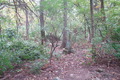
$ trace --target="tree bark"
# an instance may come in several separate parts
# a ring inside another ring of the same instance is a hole
[[[88,33],[87,42],[91,42],[91,31],[89,25],[88,27]]]
[[[104,14],[105,17],[104,5],[104,0],[101,0],[101,13]]]
[[[40,0],[40,20],[41,32],[41,36],[42,38],[41,43],[43,46],[44,42],[45,35],[44,26],[44,19],[43,8],[42,1],[44,0]]]
[[[95,3],[94,7],[96,11],[100,11],[98,10],[100,9],[95,7],[98,6],[98,2],[97,1],[99,0],[95,0],[94,3]]]
[[[90,5],[91,17],[91,21],[92,33],[92,42],[93,40],[92,47],[92,58],[95,58],[96,56],[95,44],[94,43],[95,31],[94,21],[93,8],[93,0],[90,0]]]
[[[26,38],[28,41],[29,37],[29,28],[28,15],[28,10],[26,8],[25,12],[26,10]]]
[[[105,15],[104,4],[104,0],[100,0],[101,2],[101,12],[103,16],[102,18],[103,24],[104,25],[106,30],[107,30],[107,26],[105,24],[106,16]]]
[[[91,42],[91,31],[89,26],[88,27],[88,33],[87,42]],[[84,17],[88,25],[89,25],[89,24],[88,19],[87,19],[85,14],[84,13]]]
[[[18,25],[19,27],[18,21],[17,10],[17,5],[16,7],[17,2],[16,4],[17,1],[13,0],[15,7],[15,12],[16,20],[17,32],[17,36],[18,34]]]
[[[2,23],[0,19],[0,37],[2,33],[2,28],[1,23]]]
[[[87,34],[87,25],[85,23],[85,39],[87,37],[86,32]]]
[[[63,34],[63,38],[61,47],[64,48],[66,47],[67,39],[67,30],[66,32],[67,24],[67,2],[68,1],[64,0],[64,18],[63,16],[64,22]]]
[[[104,4],[104,0],[101,0],[101,12],[103,15],[103,20],[104,22],[106,18],[105,15]]]

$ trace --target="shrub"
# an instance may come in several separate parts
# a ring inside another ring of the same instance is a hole
[[[13,68],[13,66],[11,64],[10,57],[6,55],[10,54],[9,53],[2,51],[0,53],[0,74],[1,76],[2,72],[7,70],[7,68]]]
[[[114,54],[119,60],[120,56],[120,44],[112,43],[112,46],[115,50]]]
[[[111,44],[113,49],[115,50],[114,55],[118,58],[120,58],[120,28],[118,27],[119,28],[115,28],[113,31],[112,36],[111,34],[111,38],[113,42],[112,44]]]
[[[29,67],[31,68],[30,71],[32,74],[40,73],[40,71],[43,65],[44,64],[40,62],[36,62]]]
[[[12,64],[17,64],[21,63],[25,60],[34,60],[39,58],[44,59],[48,58],[49,56],[50,55],[46,55],[46,51],[42,45],[40,45],[37,43],[27,41],[17,40],[16,39],[11,42],[9,42],[5,40],[0,40],[0,45],[2,45],[2,47],[0,46],[1,51],[0,54],[0,74],[4,71],[5,71],[9,68],[13,68],[14,65]]]
[[[7,37],[11,39],[13,37],[15,37],[15,31],[10,28],[9,27],[6,31]]]

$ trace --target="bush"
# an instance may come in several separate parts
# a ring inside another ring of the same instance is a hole
[[[14,40],[11,42],[7,42],[7,41],[2,39],[1,41],[0,39],[0,44],[1,46],[2,44],[2,48],[0,45],[0,50],[1,50],[0,55],[0,74],[4,71],[5,71],[9,68],[13,68],[13,66],[11,65],[16,64],[22,63],[22,61],[27,60],[34,60],[39,58],[44,59],[48,58],[50,56],[46,54],[46,51],[42,45],[40,45],[37,43],[26,41],[18,40]]]
[[[6,55],[10,54],[9,53],[2,51],[0,53],[0,74],[1,76],[2,72],[7,70],[7,68],[13,68],[13,66],[11,64],[10,57]]]
[[[13,37],[15,37],[15,31],[10,28],[9,27],[6,31],[7,37],[11,39]]]
[[[111,38],[113,42],[112,44],[111,44],[113,49],[115,50],[114,55],[118,58],[120,58],[120,28],[118,27],[119,28],[115,28],[112,33]]]
[[[43,65],[44,64],[40,62],[36,62],[30,66],[31,70],[30,68],[30,73],[34,74],[39,73],[40,73],[40,71]]]
[[[41,55],[44,55],[45,51],[46,52],[43,46],[39,45],[36,43],[25,41],[12,41],[14,42],[8,44],[10,44],[8,47],[10,51],[14,52],[14,55],[20,58],[22,59],[20,60],[33,60],[39,58],[40,58]]]
[[[115,50],[114,54],[119,60],[120,56],[120,44],[112,43],[112,46]]]

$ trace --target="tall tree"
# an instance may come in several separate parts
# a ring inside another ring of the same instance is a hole
[[[44,16],[43,5],[42,4],[43,0],[40,0],[40,20],[41,32],[41,38],[42,36],[41,44],[43,45],[44,40],[45,36],[44,25]]]
[[[26,8],[25,12],[26,10],[26,39],[29,39],[29,33],[28,35],[29,31],[29,27],[28,16],[28,10]]]
[[[17,6],[17,1],[13,0],[15,8],[15,12],[16,20],[17,32],[17,36],[18,34],[18,25],[19,27],[18,20],[18,12],[17,8],[16,4]]]
[[[67,24],[67,2],[68,1],[64,0],[64,17],[63,15],[64,23],[63,34],[63,38],[61,47],[64,48],[66,47],[67,39],[67,30],[66,32]]]
[[[0,21],[0,37],[2,33],[2,31],[1,20]]]
[[[88,33],[87,42],[91,42],[91,30],[89,26],[88,27]],[[84,13],[84,17],[86,21],[87,25],[89,25],[89,22],[85,14]]]
[[[92,40],[94,40],[95,35],[95,31],[94,20],[93,7],[93,0],[90,0],[90,6],[91,18],[91,25],[92,29],[91,27],[92,31],[91,29],[92,33]],[[96,54],[95,49],[95,45],[93,41],[92,46],[92,55],[93,53],[92,58],[95,58]]]
[[[103,24],[104,25],[106,30],[107,30],[107,26],[105,24],[106,17],[105,16],[104,4],[104,0],[100,0],[101,2],[101,12],[103,16],[102,18]]]
[[[104,0],[101,0],[101,12],[104,16],[103,18],[105,21],[105,16],[104,5]]]

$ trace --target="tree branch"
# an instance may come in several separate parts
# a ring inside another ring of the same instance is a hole
[[[6,6],[2,6],[0,9],[1,10]]]

